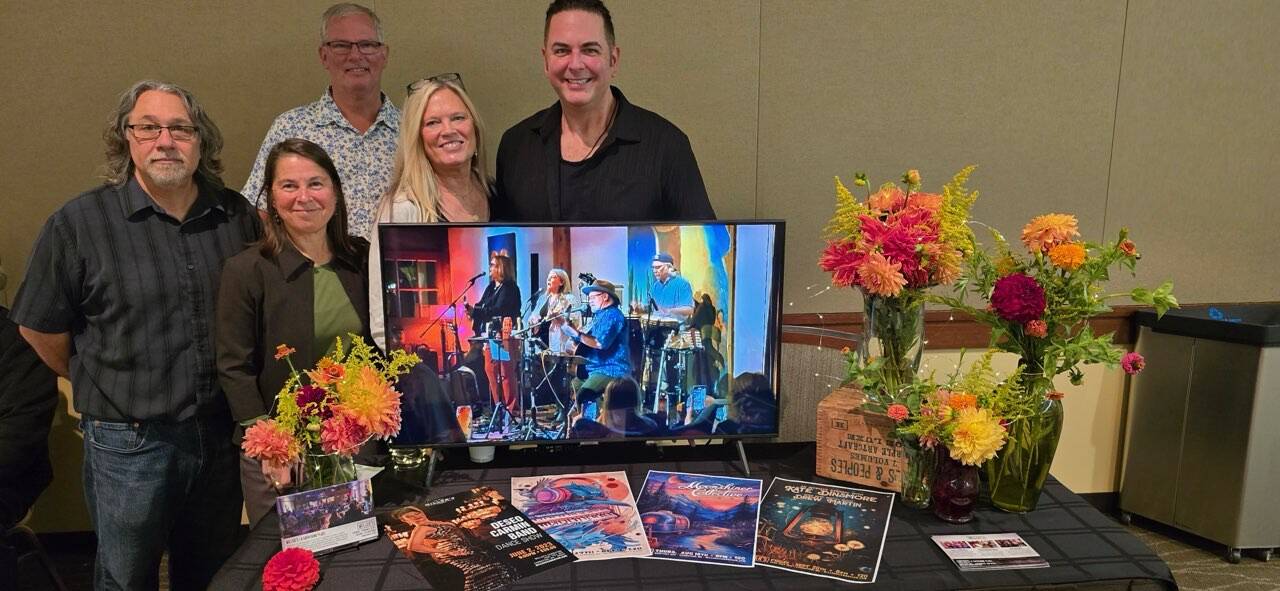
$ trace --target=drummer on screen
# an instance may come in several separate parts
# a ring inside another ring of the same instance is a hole
[[[689,281],[680,276],[675,266],[673,257],[667,253],[657,253],[652,260],[651,267],[655,281],[649,286],[649,311],[656,316],[673,319],[682,322],[688,319],[694,313],[694,302],[692,286]],[[633,310],[638,313],[644,313],[644,304],[632,303]]]
[[[580,346],[578,354],[585,358],[585,366],[588,376],[578,389],[576,404],[585,405],[598,399],[611,381],[631,376],[632,370],[630,359],[626,319],[619,307],[620,300],[615,285],[607,280],[596,280],[582,289],[593,315],[590,327],[585,331],[581,331],[562,319],[553,320],[553,329],[561,332]]]

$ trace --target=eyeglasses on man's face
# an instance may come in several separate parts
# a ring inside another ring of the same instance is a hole
[[[430,83],[451,83],[457,86],[461,89],[465,90],[461,74],[457,73],[444,73],[423,78],[406,86],[407,92],[411,94]]]
[[[336,55],[342,56],[350,54],[353,47],[357,48],[360,53],[364,55],[372,55],[380,51],[385,45],[383,42],[367,40],[358,42],[344,41],[327,41],[322,44]]]
[[[153,141],[158,139],[162,131],[167,130],[174,141],[191,141],[198,135],[198,127],[187,125],[176,125],[164,126],[153,124],[130,124],[124,126],[131,131],[135,139],[139,141]]]

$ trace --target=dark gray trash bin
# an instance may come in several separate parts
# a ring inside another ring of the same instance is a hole
[[[1280,513],[1274,506],[1280,479],[1280,354],[1280,304],[1187,307],[1171,311],[1158,320],[1153,312],[1139,311],[1135,319],[1140,329],[1136,348],[1147,360],[1147,370],[1132,379],[1120,504],[1124,518],[1134,513],[1226,545],[1228,559],[1238,563],[1242,549],[1261,549],[1261,558],[1269,560],[1272,548],[1280,547]]]

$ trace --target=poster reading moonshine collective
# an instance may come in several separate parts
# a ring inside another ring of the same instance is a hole
[[[780,569],[856,583],[872,583],[876,580],[894,497],[892,493],[849,488],[775,478],[762,501],[755,558],[757,563]]]
[[[496,591],[517,580],[576,560],[572,554],[516,509],[497,491],[488,487],[477,487],[466,492],[402,507],[377,518],[389,538],[414,564],[435,590]]]
[[[512,478],[512,504],[572,552],[580,561],[645,556],[652,554],[624,471]]]
[[[756,522],[758,518],[762,480],[656,471],[649,471],[637,504],[643,525],[653,552],[651,557],[741,567],[753,567]]]

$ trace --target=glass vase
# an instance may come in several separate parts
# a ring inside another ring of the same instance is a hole
[[[898,297],[882,297],[863,291],[864,308],[863,337],[859,344],[859,358],[864,367],[876,362],[880,362],[879,371],[883,390],[879,392],[867,392],[868,397],[885,404],[893,402],[900,391],[915,380],[923,352],[924,314],[925,308],[922,293],[914,290],[903,290]]]
[[[936,465],[936,453],[932,450],[926,450],[921,448],[918,440],[910,439],[902,439],[903,448],[906,461],[906,467],[903,477],[900,499],[903,504],[916,509],[927,509],[930,503],[931,491]]]
[[[948,449],[944,446],[937,446],[937,465],[932,488],[932,501],[934,514],[941,520],[951,523],[966,523],[973,520],[979,494],[979,471],[977,466],[966,465],[951,457]]]
[[[316,453],[306,452],[300,468],[301,472],[298,490],[303,491],[316,489],[354,481],[356,477],[356,472],[354,460],[352,456],[337,454]]]
[[[1063,426],[1063,408],[1060,400],[1044,399],[1038,411],[1030,417],[1014,420],[1009,424],[1006,445],[985,465],[992,504],[1002,510],[1014,513],[1026,513],[1034,510],[1036,506],[1049,472]],[[1042,397],[1048,388],[1037,381],[1028,386],[1037,390],[1034,394]]]

